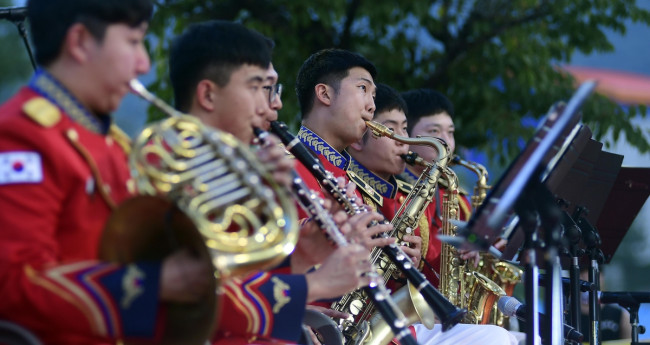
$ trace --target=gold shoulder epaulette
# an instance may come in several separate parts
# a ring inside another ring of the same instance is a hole
[[[57,106],[44,97],[35,97],[28,101],[23,106],[23,112],[34,121],[40,125],[47,128],[54,126],[61,120],[61,113]]]
[[[347,171],[347,175],[350,180],[355,183],[360,190],[380,207],[383,206],[383,198],[381,194],[380,194],[360,177],[355,173],[351,171]]]
[[[399,190],[407,194],[410,193],[413,188],[413,185],[404,181],[400,180],[401,179],[396,179],[397,187]]]
[[[131,140],[129,136],[116,125],[112,123],[109,130],[109,136],[121,146],[124,152],[128,155],[131,151]]]

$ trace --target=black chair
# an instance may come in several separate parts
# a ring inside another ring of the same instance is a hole
[[[0,320],[0,345],[44,345],[34,334],[23,327],[10,321]]]

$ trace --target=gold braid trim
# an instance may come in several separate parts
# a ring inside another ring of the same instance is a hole
[[[131,140],[129,136],[117,126],[113,124],[109,130],[109,136],[118,143],[127,156],[131,153]]]
[[[86,148],[81,145],[78,140],[79,136],[76,130],[70,129],[66,131],[66,136],[71,144],[80,154],[88,164],[92,174],[94,176],[97,189],[102,197],[113,211],[116,207],[116,203],[110,196],[104,187],[104,183],[96,163],[91,155]]]

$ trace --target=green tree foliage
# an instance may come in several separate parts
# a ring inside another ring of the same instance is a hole
[[[319,49],[336,47],[357,51],[372,60],[379,68],[378,80],[401,90],[423,87],[435,88],[447,94],[456,106],[457,141],[460,146],[483,149],[503,162],[510,160],[519,150],[518,141],[529,138],[534,128],[521,126],[523,117],[541,118],[555,101],[569,99],[576,83],[557,66],[570,62],[572,55],[576,50],[586,54],[596,51],[604,52],[614,50],[603,31],[608,30],[624,33],[626,20],[650,24],[650,12],[637,7],[634,0],[404,0],[400,1],[328,0],[297,1],[287,0],[159,0],[151,27],[153,34],[149,41],[157,67],[158,80],[151,87],[164,97],[171,98],[168,82],[166,58],[170,39],[190,23],[212,19],[235,20],[259,31],[275,40],[274,63],[287,90],[293,90],[298,69],[306,58]],[[635,116],[645,116],[645,106],[636,106],[625,109],[601,96],[592,96],[583,109],[584,119],[599,140],[612,129],[616,140],[621,132],[628,141],[642,152],[650,151],[650,145],[644,138],[644,130],[630,123]],[[297,100],[294,93],[290,91],[283,94],[284,108],[280,118],[295,126],[299,120]]]
[[[29,77],[33,70],[29,61],[29,56],[15,24],[6,20],[0,20],[0,93],[0,101],[3,101],[11,96],[18,89],[20,84],[25,82]],[[10,7],[13,3],[8,0],[0,0],[0,7]]]

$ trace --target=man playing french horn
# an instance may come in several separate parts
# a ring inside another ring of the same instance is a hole
[[[160,262],[135,262],[125,265],[98,261],[98,243],[107,220],[115,207],[134,193],[125,153],[129,140],[112,122],[111,115],[128,91],[130,80],[149,71],[150,63],[143,41],[152,10],[150,0],[82,0],[29,0],[27,4],[31,36],[39,69],[28,84],[0,108],[0,256],[0,319],[12,322],[30,331],[45,344],[107,344],[132,339],[159,341],[164,326],[164,302],[197,302],[210,293],[211,267],[180,250]]]
[[[261,35],[238,24],[220,21],[212,21],[192,25],[173,42],[170,58],[170,72],[177,106],[181,110],[197,117],[207,124],[233,134],[244,143],[254,143],[254,128],[267,129],[269,122],[277,119],[277,111],[282,105],[276,85],[277,75],[270,62],[271,41]],[[302,330],[300,326],[306,303],[320,299],[336,297],[352,289],[368,284],[368,278],[364,273],[369,271],[368,250],[358,244],[338,249],[331,246],[312,221],[304,221],[296,250],[284,264],[266,273],[259,272],[254,274],[255,279],[245,278],[235,279],[225,284],[224,308],[229,311],[227,318],[222,318],[214,338],[215,342],[249,341],[254,338],[257,344],[275,340],[298,342]],[[271,136],[261,147],[262,153],[277,179],[286,180],[287,173],[293,166]],[[371,239],[372,232],[368,232],[368,223],[377,217],[368,216],[351,219],[339,212],[334,216],[341,229],[353,230],[358,229],[366,233],[365,237],[369,246],[382,245],[390,242],[384,239]],[[261,309],[251,311],[241,309],[241,297]],[[279,297],[275,287],[284,283],[283,294]],[[306,272],[316,264],[321,265],[317,270]],[[287,297],[285,304],[281,304],[283,296]],[[384,226],[375,232],[385,231]],[[190,54],[199,51],[203,54]]]

